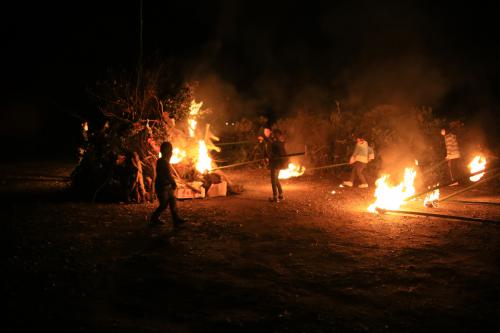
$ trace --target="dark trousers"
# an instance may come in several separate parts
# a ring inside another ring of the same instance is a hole
[[[171,214],[174,221],[180,220],[180,216],[178,214],[176,203],[176,199],[172,189],[169,187],[162,189],[157,189],[157,194],[160,205],[154,212],[152,215],[151,220],[158,220],[162,212],[168,208],[166,207],[170,207]]]
[[[463,177],[464,173],[464,167],[463,167],[461,158],[456,158],[458,159],[454,159],[448,160],[448,167],[451,181],[453,182],[457,181],[461,178]]]
[[[280,169],[278,168],[271,168],[271,174],[270,172],[271,177],[271,181],[273,194],[273,197],[281,196],[283,193],[281,185],[279,180],[278,177]]]
[[[361,184],[367,184],[367,182],[363,172],[366,167],[366,163],[362,163],[362,162],[357,161],[353,163],[352,168],[350,180],[353,184],[357,175],[358,179],[359,177],[360,183]]]

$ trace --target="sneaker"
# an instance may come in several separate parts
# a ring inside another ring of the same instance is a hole
[[[277,203],[281,200],[277,197],[273,197],[268,199],[270,202],[274,202]]]
[[[285,200],[284,199],[284,198],[283,194],[282,194],[278,196],[278,200],[281,201]]]
[[[165,223],[158,219],[153,219],[151,220],[150,220],[148,225],[152,227],[155,226],[163,225]]]
[[[361,184],[357,187],[360,188],[368,188],[368,184]]]
[[[177,227],[182,225],[186,223],[187,221],[185,219],[179,218],[175,220],[174,221],[174,226],[176,226]]]
[[[342,183],[344,186],[351,187],[353,186],[353,183],[349,181],[345,181]]]

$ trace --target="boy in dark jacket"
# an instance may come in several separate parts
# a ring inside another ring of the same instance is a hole
[[[163,224],[159,218],[162,212],[169,206],[172,215],[174,226],[178,226],[185,222],[178,214],[174,192],[177,186],[175,181],[172,176],[170,166],[170,160],[173,148],[170,142],[163,142],[160,147],[162,157],[157,160],[155,186],[160,205],[159,206],[152,215],[150,222],[151,226]]]
[[[280,130],[277,129],[273,131],[273,136],[269,151],[269,163],[271,178],[272,189],[273,193],[273,197],[268,199],[272,202],[278,202],[284,199],[283,192],[278,176],[281,169],[285,169],[287,166],[288,159],[285,157],[286,153],[284,140],[284,136]]]

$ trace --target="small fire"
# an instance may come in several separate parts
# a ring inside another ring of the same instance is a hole
[[[428,194],[424,200],[424,206],[427,207],[436,207],[437,203],[439,199],[440,193],[439,189],[437,189],[432,192],[433,193]]]
[[[208,152],[205,142],[203,140],[199,140],[198,156],[197,159],[196,168],[200,173],[204,173],[212,170],[212,160],[209,155]]]
[[[387,182],[389,175],[384,175],[377,180],[375,193],[376,201],[368,207],[368,212],[376,212],[376,208],[380,208],[394,210],[398,209],[404,202],[407,198],[415,194],[415,189],[413,184],[416,176],[416,171],[412,168],[406,168],[405,170],[403,182],[396,186],[390,186]]]
[[[288,179],[292,177],[297,177],[302,175],[305,171],[305,167],[293,164],[294,163],[289,163],[288,167],[289,168],[280,170],[279,173],[278,178],[281,179]]]
[[[170,160],[170,164],[177,164],[181,162],[186,156],[186,152],[185,151],[178,148],[174,148],[172,152],[172,156]]]
[[[483,155],[478,155],[473,158],[473,159],[468,165],[469,170],[470,168],[470,173],[473,173],[478,172],[485,169],[486,163],[486,159]],[[481,173],[471,177],[470,178],[471,181],[476,182],[481,179],[484,175],[484,173]]]
[[[195,132],[197,125],[197,120],[196,118],[202,105],[203,105],[203,101],[196,103],[195,100],[192,100],[191,103],[189,115],[188,120],[188,126],[190,138],[195,136]]]

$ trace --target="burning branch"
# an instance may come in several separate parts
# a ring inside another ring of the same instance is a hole
[[[468,165],[469,170],[470,169],[471,173],[473,173],[484,170],[486,166],[486,159],[483,155],[478,155],[473,158],[473,159]],[[470,179],[471,181],[476,182],[481,179],[484,175],[484,173],[481,173],[475,176],[471,176]]]

